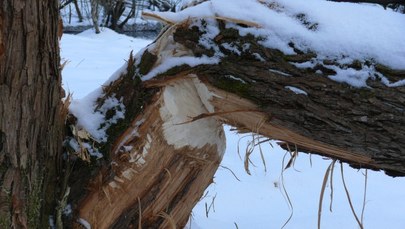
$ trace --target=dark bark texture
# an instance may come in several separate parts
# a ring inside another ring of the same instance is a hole
[[[59,48],[57,35],[58,15],[58,1],[54,0],[47,1],[37,0],[28,1],[22,0],[5,0],[0,2],[0,228],[47,228],[49,217],[54,210],[55,193],[57,164],[56,163],[61,151],[63,133],[62,104],[61,100],[63,92],[59,65]]]
[[[274,50],[264,47],[258,43],[258,39],[250,35],[240,36],[236,30],[231,28],[225,28],[224,22],[219,21],[221,32],[212,41],[220,47],[221,51],[226,55],[218,65],[202,65],[192,68],[185,66],[174,68],[160,75],[166,79],[185,71],[197,74],[201,80],[210,84],[214,87],[237,95],[254,103],[268,118],[268,123],[286,128],[287,130],[318,142],[326,144],[347,153],[347,155],[337,154],[333,155],[297,144],[298,150],[334,157],[347,162],[356,167],[365,167],[384,170],[389,174],[395,176],[405,176],[405,130],[401,127],[405,126],[405,87],[387,87],[377,78],[367,82],[369,87],[355,88],[347,84],[339,83],[327,77],[335,72],[324,66],[331,65],[339,65],[331,61],[325,61],[324,65],[318,65],[313,68],[304,69],[295,67],[294,63],[301,63],[317,56],[313,53],[306,53],[296,50],[299,54],[290,56],[285,55],[278,50]],[[209,56],[213,55],[213,51],[205,48],[199,44],[199,37],[206,32],[195,26],[186,26],[191,22],[186,22],[178,27],[173,34],[175,42],[191,50],[195,56],[205,55]],[[379,64],[365,62],[370,64],[392,81],[403,79],[405,75],[405,71],[393,70]],[[221,47],[222,43],[229,43],[241,51],[240,55]],[[287,88],[291,86],[305,91],[307,95],[293,93]],[[355,61],[342,67],[361,68],[361,63]],[[281,139],[295,146],[293,139]],[[360,156],[368,160],[355,160],[352,156]],[[258,60],[253,53],[259,54],[265,61]],[[247,45],[252,48],[243,51]]]

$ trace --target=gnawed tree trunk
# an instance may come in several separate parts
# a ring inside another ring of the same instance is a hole
[[[92,170],[96,178],[86,194],[76,191],[72,193],[71,200],[76,202],[77,216],[82,224],[89,224],[96,228],[133,228],[139,225],[145,228],[167,228],[173,225],[180,227],[184,226],[194,205],[203,194],[205,188],[209,185],[222,157],[224,140],[221,122],[233,125],[241,131],[255,132],[271,138],[284,141],[292,149],[326,156],[346,162],[355,167],[383,170],[390,175],[405,176],[405,130],[400,127],[405,125],[405,87],[387,87],[377,80],[368,82],[369,88],[355,88],[329,79],[327,69],[317,66],[313,69],[299,69],[294,65],[312,58],[317,54],[305,53],[287,56],[277,50],[266,48],[259,44],[258,39],[250,35],[242,36],[235,29],[226,28],[224,19],[217,20],[220,32],[212,41],[219,47],[223,44],[235,41],[242,53],[238,54],[226,49],[221,50],[225,55],[217,64],[210,61],[191,67],[187,64],[164,69],[162,63],[171,58],[191,57],[196,58],[207,56],[215,59],[213,50],[200,45],[198,41],[208,26],[204,19],[192,19],[173,25],[166,29],[152,45],[137,56],[135,60],[129,58],[127,70],[118,79],[103,88],[103,93],[98,100],[96,110],[101,111],[104,104],[111,99],[121,101],[125,108],[125,118],[111,125],[107,142],[99,145],[106,154],[100,170]],[[377,65],[377,69],[392,79],[402,78],[405,73]],[[106,122],[122,110],[122,106],[116,106],[103,113],[109,114]],[[299,89],[299,94],[294,93],[292,88]],[[72,181],[72,190],[78,190]],[[314,73],[321,68],[324,73]],[[248,45],[250,49],[243,50]],[[355,61],[351,66],[356,67]]]
[[[140,225],[144,228],[170,228],[174,225],[185,226],[192,209],[201,197],[205,189],[212,181],[213,176],[218,167],[225,149],[225,137],[221,123],[213,117],[186,124],[190,116],[196,116],[213,111],[208,102],[209,96],[207,88],[194,76],[182,81],[170,83],[162,90],[149,89],[145,88],[139,78],[134,80],[133,62],[130,58],[128,71],[119,79],[103,89],[104,93],[97,102],[99,109],[113,98],[120,99],[125,106],[126,114],[125,119],[110,127],[107,132],[111,134],[106,145],[113,144],[108,149],[108,165],[103,166],[91,183],[88,194],[77,203],[77,207],[79,220],[78,224],[89,224],[95,228],[131,228]],[[72,178],[72,200],[80,199],[82,192],[81,184],[75,185],[76,178]],[[117,108],[112,108],[106,113],[111,112],[110,119]],[[75,169],[78,175],[83,173]]]
[[[58,1],[45,1],[5,0],[0,3],[0,228],[47,228],[49,224],[49,216],[53,214],[58,196],[57,182],[58,163],[62,147],[64,118],[62,118],[62,106],[61,99],[63,95],[59,65],[59,48],[57,35],[58,21]]]

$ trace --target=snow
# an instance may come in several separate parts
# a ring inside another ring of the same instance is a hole
[[[283,167],[282,162],[286,152],[272,142],[273,148],[268,144],[262,147],[267,166],[267,173],[264,168],[258,151],[252,154],[251,159],[255,166],[249,166],[253,176],[247,175],[243,168],[243,162],[238,155],[238,142],[240,138],[239,150],[243,157],[247,140],[253,139],[248,135],[238,135],[232,132],[227,127],[227,148],[222,165],[232,170],[241,181],[237,180],[228,169],[221,166],[215,176],[214,183],[208,188],[206,197],[194,208],[194,213],[191,222],[192,228],[236,228],[234,222],[241,228],[281,228],[288,218],[291,212],[282,190],[281,171],[288,160],[288,155]],[[299,154],[294,167],[284,171],[284,184],[293,205],[293,217],[285,228],[316,228],[319,199],[324,174],[331,161],[312,154],[312,158],[304,154]],[[368,182],[366,204],[364,216],[364,228],[376,229],[381,228],[394,228],[399,229],[405,227],[405,219],[402,215],[405,209],[404,178],[389,178],[382,173],[368,171]],[[340,170],[340,164],[336,163],[334,171],[333,180],[334,195],[332,212],[329,211],[330,197],[330,186],[329,183],[324,194],[321,228],[359,228],[351,212],[342,184]],[[364,186],[364,170],[356,170],[344,165],[344,174],[354,207],[360,216],[362,206]],[[210,205],[215,196],[214,209],[210,210],[207,219],[205,204]]]
[[[368,67],[366,67],[360,70],[358,70],[351,68],[345,69],[341,69],[335,66],[330,67],[336,71],[336,75],[332,75],[328,77],[331,79],[340,82],[344,82],[355,87],[365,87],[367,86],[366,81],[370,76],[370,72],[374,71]]]
[[[69,75],[69,82],[65,76],[63,79],[63,86],[67,92],[72,91],[70,88],[74,89],[74,98],[79,99],[96,89],[106,81],[106,76],[117,75],[122,69],[132,50],[138,50],[148,45],[152,41],[137,38],[133,38],[118,34],[107,28],[102,28],[101,34],[95,34],[92,29],[88,30],[77,35],[63,34],[61,42],[61,49],[62,63],[68,61],[63,71],[63,75]]]
[[[81,100],[77,100],[73,99],[69,108],[69,111],[73,114],[78,118],[78,125],[83,128],[89,133],[90,133],[92,137],[98,141],[101,141],[106,138],[105,132],[99,129],[100,125],[104,120],[104,115],[99,112],[94,112],[96,99],[102,92],[101,88],[99,88],[94,91]],[[61,74],[64,75],[64,72]]]
[[[154,77],[160,73],[162,73],[176,66],[185,65],[192,67],[203,64],[218,64],[220,59],[216,58],[211,58],[204,55],[201,57],[193,57],[189,56],[177,57],[172,57],[168,59],[158,66],[150,71],[150,72],[142,77],[142,80],[148,80]]]
[[[270,72],[276,73],[280,75],[287,76],[292,76],[292,75],[275,69],[269,69]]]
[[[125,61],[132,50],[138,50],[144,47],[152,41],[134,38],[119,34],[107,28],[102,28],[101,34],[95,34],[93,28],[76,35],[64,34],[61,41],[61,51],[62,63],[66,61],[66,64],[63,70],[63,85],[66,91],[73,93],[73,99],[71,102],[70,110],[78,119],[78,125],[86,130],[97,141],[101,142],[108,140],[105,131],[110,125],[100,128],[100,124],[105,121],[105,115],[107,110],[113,107],[119,107],[115,116],[110,120],[109,124],[111,125],[124,116],[125,108],[116,98],[108,98],[102,108],[95,112],[95,104],[96,100],[102,93],[101,85],[108,84],[117,78],[126,71],[126,65]],[[110,79],[105,77],[110,75]],[[71,88],[75,88],[74,92]]]
[[[240,56],[241,55],[241,51],[236,47],[232,44],[227,43],[223,43],[221,46],[230,51]]]
[[[286,54],[295,54],[294,49],[289,45],[292,41],[297,49],[314,52],[318,55],[313,61],[306,64],[298,64],[297,67],[312,67],[314,61],[320,64],[326,59],[334,60],[340,64],[348,64],[356,60],[382,64],[394,69],[405,69],[405,15],[385,9],[379,5],[367,4],[340,3],[321,0],[238,0],[230,1],[210,0],[176,13],[170,12],[153,12],[171,22],[177,23],[194,18],[205,18],[209,25],[213,18],[224,18],[231,21],[236,19],[257,25],[257,27],[243,27],[229,22],[226,26],[238,29],[242,36],[250,33],[263,39],[262,45],[280,50]],[[368,66],[363,66],[363,69],[356,71],[339,66],[338,74],[328,77],[339,82],[343,82],[355,87],[367,87],[366,80],[373,77],[373,73]],[[404,86],[404,81],[390,82],[385,78],[386,86]],[[223,44],[225,48],[237,53],[237,49],[230,44]],[[205,40],[206,45],[210,42]]]
[[[238,81],[244,84],[246,84],[246,81],[243,80],[239,78],[232,75],[225,75],[225,77],[233,80]]]
[[[318,0],[295,1],[277,0],[280,6],[279,10],[270,11],[263,5],[259,6],[254,0],[234,0],[231,5],[225,1],[214,1],[202,4],[209,13],[217,6],[222,4],[230,9],[225,15],[234,17],[231,12],[237,13],[237,7],[245,7],[245,12],[241,15],[256,16],[250,21],[279,29],[267,39],[266,45],[279,45],[282,49],[283,36],[289,37],[295,41],[306,38],[306,43],[302,44],[304,48],[318,49],[343,60],[342,55],[354,54],[363,57],[372,58],[392,67],[396,66],[404,69],[405,45],[401,45],[404,35],[404,16],[390,11],[384,11],[380,6],[325,2]],[[207,194],[194,209],[190,228],[236,228],[235,224],[240,228],[281,228],[291,213],[282,188],[281,173],[283,158],[286,152],[272,142],[273,147],[263,145],[262,148],[267,167],[266,173],[261,161],[260,154],[257,150],[250,157],[255,166],[250,165],[251,177],[243,170],[243,160],[238,156],[238,151],[244,156],[246,141],[253,138],[248,135],[237,135],[226,128],[227,148],[221,166],[215,175],[213,184],[207,189]],[[117,34],[105,28],[101,34],[95,36],[91,31],[76,35],[63,35],[61,42],[61,50],[62,58],[69,61],[63,70],[63,83],[65,89],[73,93],[72,109],[80,116],[81,125],[97,133],[98,124],[103,118],[102,113],[94,113],[94,100],[101,92],[100,86],[113,75],[111,80],[124,70],[123,66],[131,50],[138,51],[152,41],[133,38]],[[283,176],[284,184],[293,205],[293,216],[285,228],[316,228],[319,196],[324,174],[331,161],[320,156],[299,154],[294,167],[285,170]],[[365,228],[389,228],[396,229],[405,228],[405,191],[405,178],[390,178],[381,172],[368,171],[368,182],[364,223]],[[333,212],[329,212],[330,188],[328,183],[325,193],[322,217],[322,228],[358,228],[350,209],[342,185],[340,174],[340,166],[337,162],[333,177],[334,194],[333,201]],[[356,170],[344,165],[345,177],[356,213],[360,216],[363,199],[365,170]],[[319,23],[319,30],[293,34],[292,27],[304,32],[300,23],[290,16],[298,12],[304,12],[307,16],[307,20]],[[342,40],[335,44],[327,40],[326,31],[333,32],[336,37]],[[371,34],[368,25],[375,25],[381,32],[377,34]],[[206,218],[205,205],[209,206],[215,196],[215,201]],[[324,34],[316,44],[314,33]],[[193,8],[197,13],[204,14],[203,8]],[[231,169],[240,180],[239,182],[227,168]],[[355,25],[361,16],[359,27],[350,27]],[[326,13],[322,13],[327,6],[330,10]],[[204,90],[200,88],[198,93],[203,94]],[[405,85],[402,80],[397,86]],[[332,20],[330,26],[325,20]],[[80,221],[87,228],[86,221]],[[337,16],[341,21],[333,20]],[[255,12],[258,6],[262,8]],[[345,39],[344,34],[350,34]],[[208,110],[207,103],[203,104]],[[258,31],[263,33],[268,30]],[[117,184],[111,183],[112,187]]]
[[[81,224],[84,228],[89,229],[91,229],[92,228],[90,224],[91,223],[88,223],[85,219],[79,218],[77,222]]]
[[[285,86],[285,88],[290,90],[296,94],[299,94],[308,95],[307,92],[306,92],[303,90],[296,87],[290,86]]]
[[[96,109],[96,101],[98,97],[102,94],[102,89],[98,88],[91,93],[85,97],[79,100],[73,99],[69,108],[69,111],[77,117],[78,121],[77,123],[79,127],[84,128],[90,135],[91,133],[92,138],[98,142],[106,142],[107,140],[106,130],[113,124],[117,123],[118,120],[124,118],[125,111],[125,107],[120,100],[114,97],[110,97],[106,98],[102,106]],[[105,119],[108,110],[112,109],[113,107],[116,112],[113,117],[108,120]],[[105,124],[101,129],[100,126],[101,123]]]

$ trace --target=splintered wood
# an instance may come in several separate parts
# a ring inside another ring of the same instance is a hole
[[[164,97],[166,89],[162,89],[153,99],[142,115],[134,119],[132,124],[115,143],[111,153],[112,161],[112,173],[102,175],[111,177],[108,182],[102,183],[81,202],[79,208],[79,217],[87,222],[95,228],[126,228],[130,226],[138,225],[140,217],[143,228],[154,227],[167,228],[174,221],[177,226],[182,227],[186,224],[193,206],[201,197],[206,187],[212,182],[212,178],[222,158],[224,147],[216,144],[225,144],[224,134],[220,123],[214,119],[208,120],[218,129],[210,129],[217,139],[215,144],[210,142],[211,134],[202,132],[207,140],[205,144],[199,139],[193,138],[192,130],[198,133],[198,128],[208,128],[191,124],[178,124],[167,118],[167,114],[162,112],[167,103],[177,98]],[[183,136],[172,137],[169,145],[167,134],[175,135],[180,133],[174,132],[165,134],[165,128],[182,127],[176,131],[187,133],[191,138]],[[174,83],[174,87],[195,87],[191,78]],[[193,91],[186,95],[197,95]],[[200,141],[193,145],[190,141]],[[161,217],[170,214],[171,218]],[[205,138],[201,134],[198,138]],[[179,109],[171,107],[167,109]],[[184,118],[188,118],[183,113]]]

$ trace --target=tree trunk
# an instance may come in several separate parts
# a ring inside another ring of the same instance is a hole
[[[77,0],[75,0],[73,1],[75,8],[75,9],[79,19],[79,22],[83,22],[83,17],[79,6]]]
[[[78,180],[83,178],[84,169],[89,168],[89,164],[75,164],[69,185],[71,189],[70,202],[77,207],[78,223],[74,223],[74,228],[77,224],[90,225],[95,228],[132,228],[140,225],[144,228],[171,228],[175,226],[183,227],[187,222],[193,207],[201,197],[206,187],[210,184],[222,158],[225,147],[225,140],[222,124],[214,118],[188,124],[179,125],[188,120],[189,114],[193,116],[212,111],[210,107],[206,107],[200,94],[204,92],[202,83],[196,78],[174,83],[163,90],[158,90],[145,88],[139,78],[133,78],[135,69],[134,60],[130,58],[128,69],[120,78],[104,88],[104,92],[97,101],[96,111],[100,111],[112,100],[121,101],[125,109],[125,118],[114,124],[107,131],[109,136],[106,143],[101,144],[90,142],[94,147],[92,151],[101,150],[104,154],[104,158],[92,163],[94,169],[87,174],[95,174],[87,189],[88,193],[83,193],[83,186]],[[106,119],[107,124],[122,107],[117,105],[103,112],[110,114]],[[92,139],[81,139],[76,135],[77,142],[86,143]],[[176,95],[179,90],[182,94]],[[184,103],[189,104],[185,108]]]
[[[221,123],[228,123],[243,132],[252,132],[283,141],[282,145],[291,149],[326,156],[346,162],[355,167],[382,170],[393,176],[405,176],[405,131],[401,127],[405,125],[405,87],[387,87],[377,80],[368,82],[369,88],[354,88],[327,78],[326,68],[321,75],[316,69],[299,69],[293,63],[304,62],[317,54],[303,53],[291,56],[285,55],[279,51],[266,48],[259,44],[258,39],[250,35],[242,36],[234,29],[225,27],[222,19],[218,21],[220,33],[210,41],[219,47],[223,44],[235,41],[240,54],[227,49],[221,50],[224,55],[219,63],[201,64],[191,67],[187,64],[161,70],[166,60],[174,58],[207,56],[215,59],[213,50],[199,45],[199,40],[209,25],[202,19],[189,19],[183,23],[171,26],[161,34],[157,40],[134,59],[129,58],[127,70],[116,80],[103,88],[103,93],[95,103],[96,111],[109,114],[105,124],[119,112],[125,109],[125,117],[108,128],[109,140],[97,147],[104,152],[104,163],[90,173],[97,177],[84,194],[73,181],[71,199],[76,201],[76,210],[80,223],[98,228],[132,228],[136,227],[153,228],[183,227],[194,205],[203,194],[221,160],[224,143]],[[391,79],[397,79],[403,76],[404,72],[392,70],[377,64],[376,69]],[[103,112],[103,107],[112,100],[123,103]],[[356,61],[350,65],[356,67]]]
[[[96,0],[92,0],[90,1],[91,5],[91,16],[94,28],[95,28],[95,33],[98,34],[100,33],[99,22],[99,16],[98,1]]]
[[[61,87],[61,78],[59,66],[59,50],[57,34],[58,22],[58,1],[22,0],[4,0],[0,5],[0,186],[0,228],[47,228],[49,224],[49,217],[54,211],[56,196],[57,163],[60,157],[63,133],[62,103],[63,91]]]

